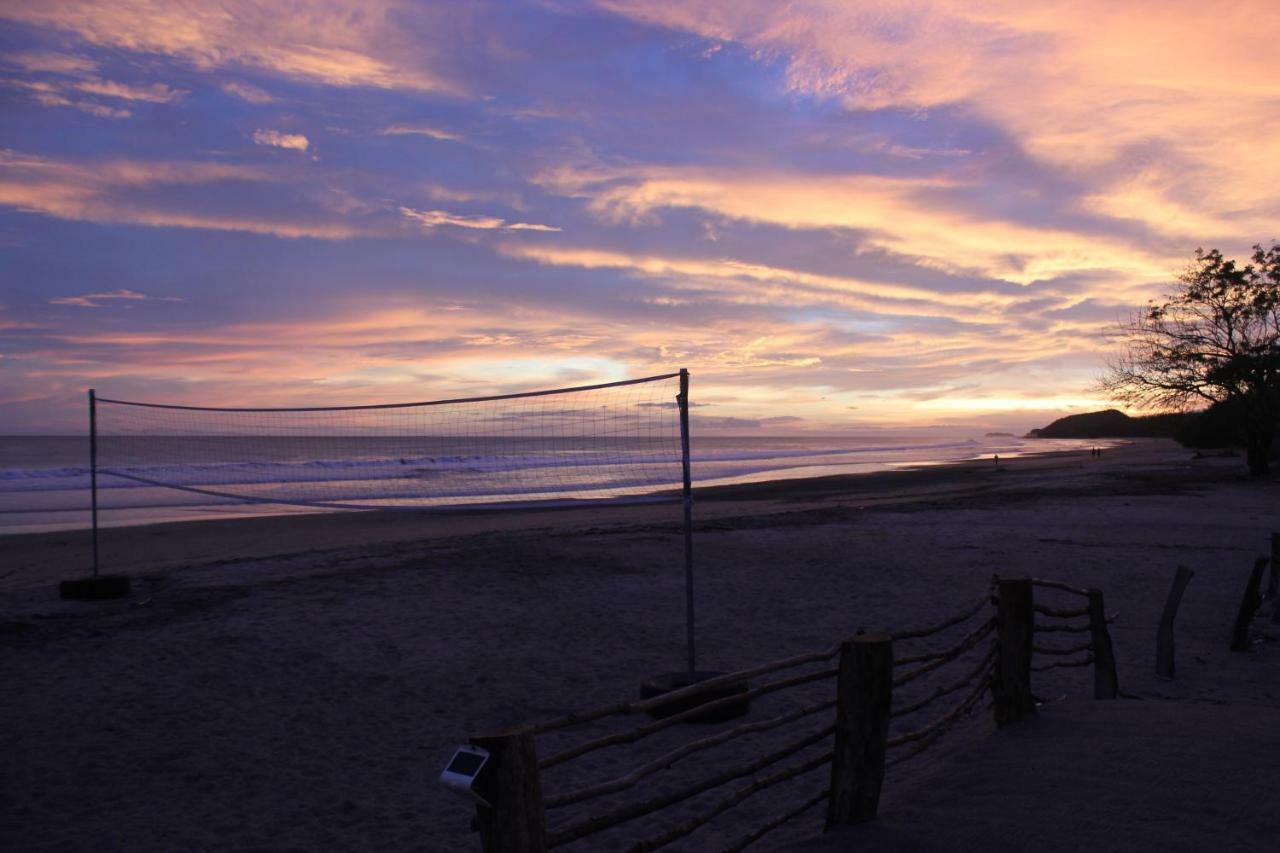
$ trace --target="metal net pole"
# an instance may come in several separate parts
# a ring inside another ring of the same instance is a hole
[[[684,559],[686,582],[686,613],[687,661],[689,684],[695,683],[695,617],[693,575],[691,473],[688,408],[689,373],[687,369],[681,369],[678,402],[680,413],[681,448],[682,456],[684,541]]]
[[[95,578],[99,575],[98,503],[97,484],[97,440],[96,397],[94,389],[89,389],[88,394],[89,411],[90,449],[91,510],[92,520],[92,552],[93,574]]]

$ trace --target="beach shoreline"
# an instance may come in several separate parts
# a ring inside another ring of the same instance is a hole
[[[546,529],[579,529],[610,526],[678,524],[678,494],[669,503],[585,502],[577,506],[387,511],[320,512],[176,521],[100,529],[100,569],[103,573],[147,574],[203,563],[299,554],[305,552]],[[694,488],[695,524],[727,518],[846,508],[884,507],[921,501],[941,501],[1017,489],[1037,489],[1051,479],[1060,488],[1081,474],[1086,478],[1120,468],[1142,469],[1180,464],[1193,453],[1169,440],[1146,439],[1117,444],[1095,459],[1084,451],[1052,451],[999,460],[983,459],[904,467],[898,470],[796,478]],[[12,534],[0,537],[7,558],[0,568],[0,590],[80,576],[91,572],[91,532],[87,529]]]
[[[100,528],[360,510],[427,512],[539,509],[660,501],[663,495],[678,498],[682,473],[678,447],[653,457],[640,445],[623,445],[608,451],[588,440],[552,449],[537,442],[511,443],[477,438],[471,447],[454,439],[437,454],[353,438],[279,445],[205,444],[189,438],[132,452],[127,463],[100,448],[97,457],[97,523]],[[1077,439],[959,438],[939,435],[861,437],[836,435],[705,437],[692,446],[693,480],[701,487],[755,485],[780,480],[888,472],[912,467],[1080,450],[1094,443]],[[0,536],[85,529],[91,526],[91,476],[79,442],[53,437],[0,436]],[[1096,442],[1106,448],[1115,441]]]

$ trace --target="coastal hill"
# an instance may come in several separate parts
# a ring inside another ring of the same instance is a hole
[[[1217,403],[1204,410],[1133,417],[1112,409],[1063,417],[1042,428],[1030,430],[1026,438],[1065,438],[1082,439],[1105,438],[1171,438],[1186,447],[1201,449],[1240,447],[1240,422],[1243,416],[1235,405],[1230,403]],[[1280,459],[1280,430],[1271,450],[1273,458]]]
[[[1147,437],[1176,438],[1185,433],[1191,421],[1198,417],[1198,413],[1178,413],[1147,416],[1134,418],[1114,409],[1067,416],[1054,421],[1046,427],[1031,430],[1026,437],[1043,438],[1124,438]]]

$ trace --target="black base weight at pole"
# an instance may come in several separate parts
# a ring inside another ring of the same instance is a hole
[[[131,580],[128,576],[114,575],[97,575],[88,577],[63,581],[59,585],[59,594],[62,599],[73,600],[103,600],[127,597],[131,591]]]

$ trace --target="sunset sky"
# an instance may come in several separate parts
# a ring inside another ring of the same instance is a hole
[[[87,387],[117,398],[208,405],[316,405],[429,399],[599,382],[690,368],[701,428],[833,430],[942,425],[1026,429],[1063,414],[1108,406],[1093,388],[1110,347],[1104,331],[1166,287],[1200,245],[1236,254],[1280,236],[1280,2],[1025,2],[753,2],[747,0],[449,3],[373,0],[243,2],[0,0],[0,433],[81,429]]]

